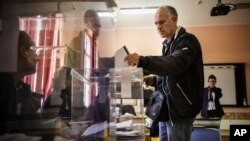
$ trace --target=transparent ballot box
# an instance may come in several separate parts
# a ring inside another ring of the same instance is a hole
[[[142,69],[138,68],[121,68],[117,69],[113,68],[111,69],[74,69],[71,71],[72,77],[72,96],[71,123],[72,133],[83,140],[145,140],[144,133],[144,123],[143,100],[143,84],[142,86],[143,76]]]

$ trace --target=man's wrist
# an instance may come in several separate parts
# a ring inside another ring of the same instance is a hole
[[[148,62],[148,61],[147,57],[141,56],[139,58],[139,62],[137,66],[138,67],[146,68],[145,67],[147,66]]]

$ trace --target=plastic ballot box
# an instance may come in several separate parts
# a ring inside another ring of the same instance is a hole
[[[71,122],[71,133],[77,137],[83,140],[145,140],[144,129],[144,121],[143,98],[143,73],[141,68],[113,68],[109,69],[73,69],[71,73],[72,77]]]

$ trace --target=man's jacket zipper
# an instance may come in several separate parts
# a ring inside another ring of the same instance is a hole
[[[180,90],[182,94],[188,102],[191,106],[192,104],[192,103],[186,95],[178,83],[176,83],[177,86]]]

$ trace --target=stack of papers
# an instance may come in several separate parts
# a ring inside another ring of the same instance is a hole
[[[116,124],[116,128],[118,129],[121,128],[132,128],[133,124],[133,121],[131,120],[126,120],[128,121],[124,121]]]
[[[139,130],[134,130],[133,127],[133,122],[132,120],[128,120],[118,123],[113,123],[115,122],[110,123],[110,126],[115,126],[116,130],[115,129],[113,133],[113,137],[115,135],[117,139],[129,139],[138,138],[142,137],[143,133]],[[87,136],[92,137],[90,136],[98,137],[102,138],[106,136],[105,135],[104,130],[108,128],[108,124],[106,121],[101,123],[95,124],[94,124],[90,126],[83,132],[82,136],[87,137]],[[112,134],[110,134],[111,135],[112,137]]]
[[[142,132],[138,130],[134,130],[133,127],[133,122],[132,120],[128,120],[128,121],[121,122],[116,124],[116,138],[119,139],[131,139],[136,138],[140,137],[138,138],[142,137],[143,133]]]
[[[137,130],[134,130],[130,131],[117,131],[116,134],[118,136],[138,136],[142,135],[141,131]]]

